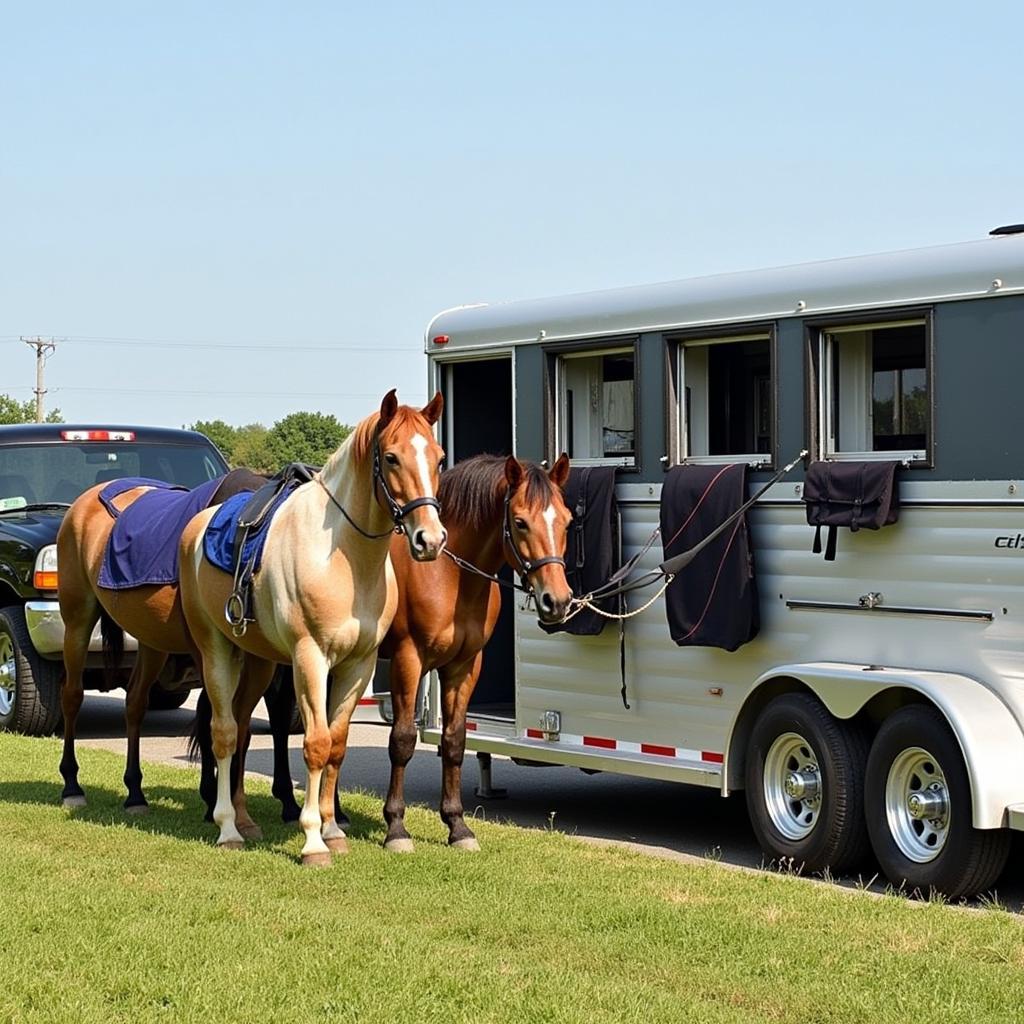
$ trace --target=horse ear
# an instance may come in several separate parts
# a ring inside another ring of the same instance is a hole
[[[561,489],[563,488],[569,476],[570,466],[570,459],[564,451],[559,457],[549,473],[549,478],[553,484]]]
[[[430,402],[421,411],[421,415],[432,425],[438,422],[443,411],[443,407],[444,403],[442,394],[439,390]]]
[[[520,485],[523,479],[524,475],[522,467],[516,458],[510,455],[507,459],[505,465],[505,476],[508,483],[510,493],[515,491]]]
[[[398,408],[398,401],[396,395],[396,389],[391,389],[383,398],[380,409],[379,429],[383,429],[388,425],[394,416]]]

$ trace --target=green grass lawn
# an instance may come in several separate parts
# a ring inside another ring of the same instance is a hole
[[[253,784],[250,807],[268,836],[239,854],[214,849],[215,829],[202,823],[194,771],[151,765],[145,768],[151,815],[128,821],[121,812],[123,760],[106,752],[80,749],[81,777],[91,805],[71,815],[59,806],[58,742],[0,735],[0,831],[3,867],[0,889],[0,1022],[332,1022],[649,1022],[1014,1021],[1024,1013],[1024,920],[1001,909],[971,911],[705,864],[689,865],[586,844],[564,836],[478,822],[482,854],[461,854],[444,846],[445,833],[434,811],[411,808],[407,819],[419,850],[411,856],[385,854],[379,799],[347,794],[346,807],[353,820],[351,854],[320,870],[299,867],[300,834],[281,824],[267,787]]]

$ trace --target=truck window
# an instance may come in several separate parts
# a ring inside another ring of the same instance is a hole
[[[628,466],[635,465],[635,361],[633,348],[565,353],[556,358],[556,451],[566,451],[576,465],[606,464]]]
[[[928,324],[923,320],[829,327],[820,331],[818,365],[821,429],[825,458],[863,457],[878,453],[915,460],[924,460],[930,447],[931,421],[929,345]]]
[[[678,451],[682,462],[748,461],[754,464],[770,461],[774,446],[774,429],[772,344],[768,332],[746,335],[709,338],[688,338],[677,343],[677,379]]]

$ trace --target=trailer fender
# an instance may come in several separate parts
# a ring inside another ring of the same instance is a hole
[[[729,741],[725,754],[726,774],[731,780],[740,777],[731,769],[733,746],[749,733],[752,699],[767,686],[787,680],[815,694],[835,717],[842,719],[852,718],[875,696],[889,689],[908,689],[919,693],[942,712],[960,745],[970,781],[973,807],[973,825],[977,828],[996,828],[1008,826],[1008,806],[1024,802],[1024,732],[1004,702],[978,679],[955,673],[885,667],[852,663],[818,662],[782,665],[759,677],[750,689],[729,729]],[[741,765],[746,752],[737,748],[735,763]]]

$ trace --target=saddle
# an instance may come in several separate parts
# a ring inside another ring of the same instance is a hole
[[[252,583],[260,562],[262,543],[249,544],[250,540],[255,538],[267,529],[274,512],[296,487],[313,479],[315,469],[303,463],[289,463],[257,490],[250,495],[238,515],[231,546],[231,569],[233,576],[233,589],[225,605],[225,617],[236,636],[244,635],[249,622],[255,621],[252,603]]]

